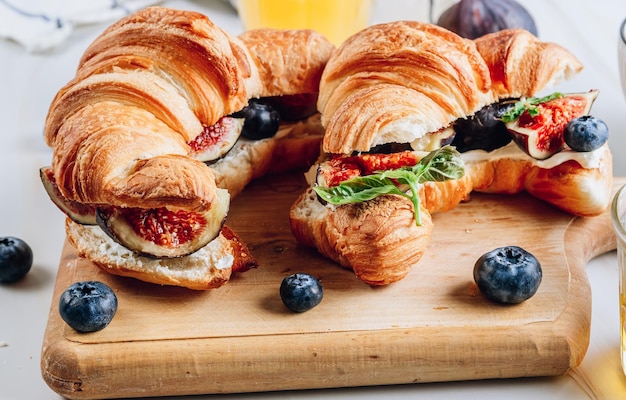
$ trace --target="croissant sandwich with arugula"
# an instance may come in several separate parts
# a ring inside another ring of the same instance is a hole
[[[550,93],[533,97],[582,70],[582,65],[570,52],[555,44],[543,42],[525,30],[505,30],[470,41],[438,26],[417,22],[402,21],[371,26],[346,40],[328,62],[321,79],[318,104],[325,132],[320,159],[306,175],[311,186],[295,201],[290,211],[291,229],[297,240],[354,272],[359,279],[371,285],[385,285],[403,279],[422,256],[429,242],[433,227],[432,213],[447,211],[468,198],[472,191],[509,194],[525,191],[569,213],[584,216],[598,215],[608,207],[612,182],[611,153],[604,139],[593,149],[575,150],[565,143],[563,131],[569,121],[588,115],[597,91],[570,94]]]
[[[79,254],[109,273],[137,278],[148,282],[199,289],[217,288],[227,282],[233,272],[242,272],[257,265],[247,247],[225,223],[231,201],[250,180],[271,170],[288,169],[299,163],[310,163],[318,156],[321,134],[314,121],[309,124],[303,110],[312,100],[314,109],[322,70],[335,46],[316,32],[265,30],[246,33],[238,37],[230,36],[202,14],[153,6],[124,18],[107,28],[84,52],[74,78],[53,98],[45,124],[45,141],[53,150],[52,165],[41,169],[41,178],[51,198],[67,215],[66,229],[68,240]],[[283,127],[276,133],[249,121],[267,121],[263,100],[269,100],[294,112],[293,119],[302,120]],[[291,157],[276,156],[288,149]]]

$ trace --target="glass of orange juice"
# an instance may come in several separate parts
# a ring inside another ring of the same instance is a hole
[[[366,27],[369,23],[372,6],[372,0],[237,0],[237,6],[239,14],[245,29],[269,28],[286,29],[312,29],[324,35],[334,44],[338,46],[349,36]]]

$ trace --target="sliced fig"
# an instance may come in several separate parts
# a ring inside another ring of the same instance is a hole
[[[361,169],[357,162],[356,157],[339,157],[324,162],[318,165],[317,171],[316,182],[317,186],[329,187],[333,187],[348,179],[361,175]]]
[[[40,169],[40,178],[47,193],[54,204],[71,219],[78,224],[87,225],[96,225],[96,209],[93,205],[82,203],[67,199],[61,194],[53,174],[52,168],[48,166]]]
[[[218,236],[226,219],[230,203],[230,196],[226,190],[218,189],[216,198],[210,209],[204,213],[200,213],[181,210],[171,210],[164,207],[155,209],[108,207],[98,208],[96,214],[98,225],[112,238],[125,247],[141,255],[156,258],[172,258],[184,256],[192,253],[203,247]]]
[[[211,162],[217,160],[228,152],[235,144],[241,133],[244,121],[244,118],[236,118],[229,116],[221,118],[216,124],[204,128],[203,132],[194,139],[188,143],[190,147],[190,155],[199,160],[205,162]]]
[[[506,121],[506,126],[514,141],[521,149],[535,159],[546,159],[565,148],[564,130],[569,121],[581,116],[589,114],[592,105],[598,94],[597,89],[589,92],[546,96],[547,101],[539,101],[543,99],[535,99],[523,100],[517,103],[515,109],[511,111],[513,116],[505,114],[502,119]]]
[[[348,179],[358,176],[363,176],[370,175],[377,172],[388,170],[392,170],[407,166],[414,166],[419,162],[420,157],[416,152],[410,151],[402,151],[400,152],[387,154],[381,153],[368,153],[354,156],[340,157],[334,158],[324,162],[319,165],[317,171],[316,183],[320,186],[331,187],[336,186]]]

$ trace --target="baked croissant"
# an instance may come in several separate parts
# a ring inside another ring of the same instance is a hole
[[[317,248],[319,252],[355,272],[358,278],[371,285],[384,285],[401,280],[420,259],[431,235],[431,213],[449,210],[470,197],[473,191],[509,194],[524,190],[576,215],[595,215],[606,209],[611,186],[611,156],[607,145],[589,153],[562,152],[547,160],[535,160],[512,144],[492,152],[477,150],[459,154],[464,166],[464,175],[447,180],[426,182],[420,186],[422,226],[415,225],[414,214],[399,210],[415,208],[402,196],[388,195],[354,204],[328,203],[335,200],[323,193],[350,197],[357,184],[341,189],[352,178],[377,172],[369,158],[395,161],[379,165],[380,170],[409,167],[426,155],[453,140],[455,123],[500,100],[530,96],[580,71],[583,65],[569,52],[556,44],[544,43],[524,30],[508,30],[488,35],[475,41],[461,38],[440,27],[418,22],[400,21],[370,27],[348,39],[330,59],[321,80],[318,107],[322,113],[322,122],[326,129],[323,145],[324,153],[309,175],[310,188],[297,199],[290,211],[291,230],[301,243]],[[344,177],[335,191],[328,183],[333,167],[336,175]],[[410,225],[411,234],[395,234],[388,226],[392,214],[394,223],[402,231]],[[376,234],[365,235],[353,226],[365,227],[380,226]],[[317,190],[321,186],[330,186],[328,190]],[[390,206],[397,210],[380,210]]]
[[[111,25],[88,47],[80,61],[75,76],[53,99],[45,124],[45,141],[53,149],[52,166],[42,169],[42,179],[52,198],[65,210],[73,208],[88,214],[67,221],[68,240],[76,247],[76,251],[110,273],[134,277],[150,282],[204,289],[219,287],[227,281],[232,271],[241,271],[256,266],[256,262],[234,232],[223,225],[228,211],[230,198],[228,182],[216,182],[216,173],[204,162],[195,158],[190,144],[228,116],[248,105],[249,100],[266,95],[292,94],[313,90],[333,47],[321,36],[312,32],[265,31],[262,35],[240,39],[225,32],[204,15],[195,12],[152,7],[135,13]],[[278,78],[267,73],[267,66],[272,57],[284,66],[283,79],[292,82],[293,75],[304,79],[282,89]],[[290,52],[301,52],[303,48],[292,44],[305,37],[320,44],[316,54],[307,48],[310,62],[304,63]],[[268,40],[274,34],[278,51],[254,43]],[[222,156],[230,146],[219,151]],[[222,146],[218,137],[216,146]]]
[[[610,201],[613,175],[612,170],[612,153],[606,144],[594,152],[582,153],[563,151],[544,161],[535,160],[520,151],[513,143],[504,148],[485,154],[481,151],[473,151],[464,156],[467,170],[473,181],[473,190],[480,192],[512,194],[525,191],[571,214],[582,216],[592,216],[600,214],[607,208]],[[511,98],[530,97],[571,77],[583,69],[582,64],[568,51],[557,44],[543,42],[530,33],[522,29],[512,29],[486,35],[475,40],[477,48],[489,67],[494,101]]]
[[[322,115],[322,123],[326,128],[322,149],[327,153],[345,154],[355,151],[368,151],[377,145],[396,142],[410,143],[451,123],[455,120],[472,114],[486,104],[485,99],[489,94],[490,84],[489,70],[473,42],[466,40],[447,30],[437,26],[414,21],[401,21],[371,26],[346,40],[327,64],[322,77],[318,108]]]

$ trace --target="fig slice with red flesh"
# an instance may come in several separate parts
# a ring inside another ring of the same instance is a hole
[[[598,90],[594,90],[584,93],[564,94],[543,102],[528,105],[518,117],[507,121],[503,115],[507,128],[514,142],[524,151],[532,157],[539,160],[546,159],[565,148],[564,129],[568,122],[578,117],[589,114],[592,105],[598,94]],[[523,99],[519,104],[523,104]]]
[[[319,186],[326,187],[333,187],[338,185],[342,182],[351,178],[356,177],[361,175],[361,169],[359,165],[356,161],[356,157],[338,157],[320,163],[317,167],[315,184]]]
[[[401,152],[386,154],[381,153],[365,154],[343,157],[337,157],[324,162],[319,165],[317,169],[316,184],[320,186],[329,187],[336,186],[349,179],[359,176],[365,176],[387,170],[392,170],[407,166],[413,166],[417,164],[421,158],[416,152],[410,151],[401,151]]]
[[[203,213],[193,212],[180,209],[173,210],[165,207],[150,209],[135,208],[105,207],[98,208],[96,212],[97,222],[101,229],[117,242],[123,246],[141,255],[154,258],[174,258],[188,255],[205,246],[219,235],[228,213],[231,198],[225,189],[218,189],[216,198],[209,209]]]
[[[316,170],[315,185],[322,187],[332,188],[352,178],[370,175],[384,171],[393,170],[409,166],[414,166],[420,161],[421,157],[416,151],[401,151],[393,153],[370,153],[352,156],[339,156],[323,162],[319,164]],[[410,190],[410,186],[396,181],[394,184],[401,191],[406,192]],[[318,196],[318,200],[323,204],[326,204],[326,200]]]
[[[212,162],[224,156],[235,144],[239,138],[243,127],[244,119],[227,116],[221,118],[218,122],[211,126],[205,127],[202,133],[188,143],[190,147],[190,156],[198,160],[208,163]]]
[[[95,205],[82,203],[65,198],[60,191],[56,182],[52,168],[48,166],[46,167],[40,168],[40,178],[47,193],[54,204],[71,219],[75,222],[82,225],[96,225],[96,209]]]

